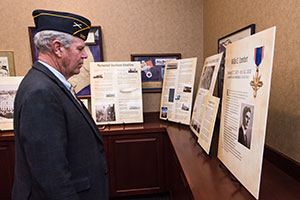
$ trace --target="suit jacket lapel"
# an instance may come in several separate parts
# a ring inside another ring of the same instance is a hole
[[[80,111],[86,120],[89,124],[95,134],[100,140],[103,143],[101,136],[99,135],[99,131],[94,121],[91,117],[89,113],[83,107],[77,101],[73,96],[71,93],[57,77],[43,65],[41,63],[37,62],[36,62],[33,64],[33,68],[42,72],[48,76],[55,84],[57,84],[66,95],[67,97],[71,99],[71,101],[75,104],[76,108]]]

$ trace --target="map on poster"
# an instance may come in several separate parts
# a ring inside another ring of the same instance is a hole
[[[194,134],[198,137],[199,137],[202,122],[204,114],[205,108],[205,101],[208,96],[211,96],[214,90],[217,77],[223,53],[221,53],[206,58],[204,62],[204,67],[203,65],[202,73],[200,79],[197,93],[192,114],[192,118],[191,120],[190,127]]]
[[[197,58],[189,58],[187,59],[175,60],[167,61],[165,67],[165,73],[163,82],[163,86],[161,99],[160,114],[160,119],[167,120],[183,124],[190,125],[191,109],[193,95],[194,83],[196,67],[197,63]]]
[[[237,41],[228,46],[226,50],[225,70],[224,79],[224,85],[222,101],[222,108],[220,130],[218,152],[218,158],[227,168],[254,197],[258,199],[259,193],[265,136],[270,90],[276,27],[273,27],[266,30]]]
[[[140,62],[94,62],[90,64],[91,101],[91,105],[92,115],[97,125],[130,123],[143,123],[143,112],[141,80],[141,67]]]

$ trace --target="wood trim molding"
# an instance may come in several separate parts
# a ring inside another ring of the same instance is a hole
[[[269,146],[270,145],[265,145],[264,152],[264,158],[266,159],[280,169],[290,176],[296,180],[300,182],[300,163],[290,158],[276,150]]]

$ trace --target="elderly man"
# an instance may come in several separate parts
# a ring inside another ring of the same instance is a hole
[[[72,91],[71,85],[67,80],[72,76],[79,73],[84,59],[88,58],[84,49],[86,40],[90,27],[90,21],[84,17],[69,13],[41,10],[34,10],[33,16],[37,30],[34,40],[39,53],[38,61],[34,63],[20,85],[15,99],[14,112],[15,147],[15,174],[13,192],[12,196],[14,200],[28,199],[33,200],[93,200],[108,199],[108,186],[107,167],[102,138],[96,125],[85,107]]]

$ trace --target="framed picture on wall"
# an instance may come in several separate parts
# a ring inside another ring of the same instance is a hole
[[[4,77],[15,76],[14,56],[13,51],[0,51],[0,77]]]
[[[90,79],[89,72],[90,62],[99,62],[103,61],[103,55],[101,27],[99,26],[92,26],[89,32],[87,40],[85,41],[86,45],[85,49],[88,55],[88,58],[84,60],[84,63],[78,75],[73,76],[68,80],[74,87],[78,97],[81,98],[85,98],[90,97],[91,92],[90,91]],[[32,60],[33,64],[38,58],[38,52],[36,47],[34,43],[34,37],[36,33],[36,28],[34,27],[28,27],[32,58]]]
[[[224,52],[220,66],[218,77],[218,97],[221,98],[222,98],[223,87],[224,77],[225,58],[226,54],[226,46],[238,40],[246,37],[251,35],[255,33],[255,24],[251,24],[251,25],[245,27],[231,33],[225,36],[218,39],[218,53]]]
[[[131,61],[138,61],[141,63],[141,67],[142,73],[141,71],[142,81],[142,92],[161,92],[162,90],[162,85],[163,81],[164,73],[165,62],[169,60],[181,59],[181,54],[179,53],[165,53],[161,54],[131,54]]]

